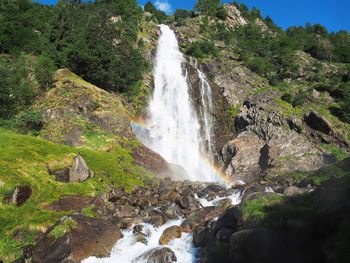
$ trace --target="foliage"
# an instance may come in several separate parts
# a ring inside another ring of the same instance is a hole
[[[291,94],[287,92],[285,92],[281,97],[281,99],[291,104],[292,104],[293,100],[293,98],[292,94]]]
[[[186,52],[188,55],[198,58],[203,58],[211,56],[211,55],[215,57],[218,53],[218,51],[214,43],[210,41],[202,40],[198,40],[200,41],[195,41],[190,44],[187,49]]]
[[[226,8],[222,5],[221,4],[218,8],[217,6],[216,13],[216,17],[222,20],[226,20],[227,16],[228,16],[228,12]]]
[[[32,109],[28,109],[19,113],[16,117],[16,122],[15,127],[22,133],[27,133],[30,131],[34,132],[35,135],[38,135],[43,125],[43,119],[42,114],[40,111]]]
[[[196,5],[195,3],[194,9],[203,13],[208,16],[210,16],[215,17],[216,15],[217,9],[218,9],[221,2],[221,0],[197,0]]]
[[[321,147],[331,152],[332,152],[332,153],[337,159],[338,160],[340,161],[344,159],[349,157],[350,155],[346,153],[341,149],[335,146],[330,145],[326,144],[321,144]]]
[[[55,227],[50,233],[49,235],[54,237],[55,239],[56,240],[61,237],[69,233],[75,228],[76,228],[78,224],[74,221],[71,219],[66,219]]]
[[[294,99],[292,105],[294,106],[292,107],[301,106],[303,103],[304,105],[305,99],[306,101],[307,96],[305,92],[301,91]]]
[[[53,87],[54,82],[53,78],[56,68],[52,60],[43,54],[36,58],[35,71],[35,75],[36,79],[41,87],[45,90],[48,90]]]
[[[145,11],[149,12],[155,16],[156,20],[157,23],[160,24],[164,23],[168,18],[167,14],[164,12],[158,9],[149,1],[145,4],[144,9]]]
[[[147,176],[145,171],[139,167],[133,165],[129,150],[124,149],[117,144],[113,144],[113,150],[109,153],[102,151],[83,148],[78,149],[49,142],[45,140],[33,137],[3,132],[0,136],[0,168],[1,172],[0,179],[4,184],[0,189],[0,203],[3,197],[12,193],[18,184],[24,184],[30,186],[33,192],[31,198],[20,207],[11,204],[0,206],[0,257],[9,261],[14,260],[14,255],[20,258],[22,244],[13,240],[13,233],[20,227],[26,234],[27,241],[31,241],[38,231],[44,231],[67,213],[61,213],[45,210],[43,206],[58,200],[59,196],[66,195],[96,196],[102,191],[108,190],[108,185],[121,186],[131,190],[135,184],[142,185]],[[97,176],[80,183],[64,183],[56,181],[54,176],[49,174],[46,165],[72,159],[78,152],[82,155],[89,168],[93,170]],[[103,177],[102,183],[99,176],[104,176],[106,169],[110,177]],[[105,142],[104,138],[100,139]]]
[[[195,13],[192,11],[187,10],[183,9],[176,9],[176,11],[174,13],[174,18],[177,23],[181,22],[185,19],[188,18],[195,17]]]
[[[22,54],[23,55],[12,57],[0,57],[0,79],[1,77],[0,86],[0,118],[9,119],[13,117],[16,113],[25,108],[31,104],[36,94],[33,88],[33,84],[30,80],[29,76],[29,72],[28,57]]]

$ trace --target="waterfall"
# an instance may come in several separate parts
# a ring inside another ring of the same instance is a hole
[[[192,103],[189,93],[191,87],[187,79],[187,74],[182,67],[185,59],[179,48],[175,34],[167,25],[160,25],[161,32],[155,61],[154,78],[155,86],[152,98],[149,105],[148,112],[149,117],[146,121],[146,131],[141,133],[134,129],[135,134],[150,148],[158,153],[170,163],[178,164],[186,170],[190,180],[197,181],[217,181],[215,170],[209,168],[213,163],[211,140],[213,122],[211,117],[212,105],[210,87],[206,81],[204,75],[197,69],[198,76],[201,81],[201,94],[195,94],[201,97],[201,103],[198,115]]]

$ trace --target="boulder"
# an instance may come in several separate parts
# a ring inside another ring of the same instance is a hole
[[[21,206],[31,197],[32,193],[32,189],[28,186],[17,186],[15,189],[15,190],[11,196],[7,198],[5,198],[3,202],[6,204],[11,203],[15,204],[17,206]]]
[[[195,229],[194,228],[199,226],[203,226],[211,220],[218,216],[223,212],[221,208],[216,207],[212,206],[207,206],[209,207],[204,207],[196,210],[190,213],[189,215],[181,225],[183,232],[191,232]]]
[[[68,217],[66,216],[53,226],[49,228],[40,241],[38,241],[33,251],[32,263],[52,263],[75,262],[79,262],[91,256],[102,257],[110,256],[109,255],[114,245],[122,236],[120,229],[111,221],[75,214]]]
[[[83,157],[79,154],[74,157],[73,167],[65,168],[65,169],[54,172],[57,181],[64,182],[81,182],[86,180],[89,178],[94,176],[94,172],[88,168],[88,167]]]
[[[289,186],[291,187],[287,187],[284,191],[283,194],[287,196],[291,196],[304,193],[305,192],[301,189],[295,186]]]
[[[162,235],[159,240],[159,244],[161,245],[165,245],[167,244],[174,239],[182,237],[181,236],[182,232],[182,228],[178,226],[171,226],[164,230]]]
[[[326,134],[330,134],[332,130],[332,126],[328,120],[321,114],[315,111],[311,111],[311,112],[305,115],[304,117],[305,121],[309,127],[313,128],[312,129],[320,131]]]
[[[277,231],[267,228],[256,228],[250,229],[242,230],[233,234],[230,238],[229,251],[229,262],[240,263],[260,263],[264,262],[269,263],[291,263],[298,262],[302,263],[311,262],[327,262],[326,257],[319,248],[314,248],[315,244],[310,244],[310,240],[303,240],[300,236],[298,237],[294,234],[290,234],[282,230]]]
[[[99,197],[95,198],[95,197],[84,196],[72,195],[67,195],[63,196],[57,201],[51,204],[44,207],[47,210],[61,212],[67,212],[73,210],[80,210],[86,207],[93,206],[102,206],[105,204],[103,198]]]
[[[150,250],[141,255],[131,262],[134,263],[140,262],[153,263],[168,263],[175,262],[178,260],[177,259],[174,252],[170,249],[166,247],[160,248],[157,247]]]

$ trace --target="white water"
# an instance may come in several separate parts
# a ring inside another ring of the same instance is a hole
[[[175,163],[180,165],[185,169],[191,180],[196,181],[219,181],[216,172],[212,167],[213,163],[212,137],[213,123],[212,115],[213,109],[210,87],[206,80],[204,75],[197,67],[196,63],[191,65],[196,68],[198,77],[201,81],[200,94],[196,94],[200,99],[201,104],[196,112],[193,106],[189,95],[191,87],[187,78],[187,73],[183,71],[184,58],[179,49],[174,32],[167,25],[160,25],[161,35],[158,46],[154,72],[155,89],[149,107],[149,117],[146,121],[146,128],[133,126],[133,131],[143,143],[161,155],[170,163]],[[132,227],[122,231],[124,237],[117,242],[108,258],[100,258],[90,257],[81,263],[134,263],[139,256],[156,247],[160,247],[159,239],[166,228],[175,225],[181,225],[182,220],[175,220],[157,228],[149,224],[142,224],[144,227],[142,232],[146,234],[147,245],[137,242],[137,235],[133,233]],[[176,255],[178,263],[189,263],[195,261],[195,249],[193,245],[192,234],[182,232],[182,237],[172,241],[167,245]],[[217,198],[209,202],[204,198],[197,198],[203,207],[213,205],[225,198],[230,198],[233,205],[238,204],[241,192],[235,191],[232,196]],[[136,262],[144,263],[145,260],[140,259]]]
[[[213,164],[211,140],[212,134],[213,121],[211,117],[212,105],[210,87],[206,81],[204,75],[197,69],[198,75],[202,83],[201,88],[201,94],[197,95],[201,97],[201,103],[198,116],[192,104],[191,99],[189,94],[190,86],[182,66],[184,62],[184,56],[179,50],[178,43],[174,33],[167,25],[160,25],[161,35],[159,41],[155,63],[154,76],[155,87],[149,107],[149,117],[146,121],[146,131],[141,131],[134,128],[134,132],[148,147],[157,152],[170,163],[174,163],[182,166],[186,171],[190,180],[197,181],[217,181],[218,179],[215,171],[209,167]]]
[[[171,226],[180,226],[183,220],[174,220],[168,222],[162,226],[158,227],[155,227],[149,224],[143,223],[143,228],[142,233],[146,234],[147,245],[137,241],[137,234],[133,234],[133,226],[127,229],[122,231],[124,237],[118,241],[112,250],[110,257],[102,258],[91,257],[81,262],[84,263],[147,263],[146,259],[136,259],[141,255],[150,250],[157,247],[169,247],[175,254],[177,259],[176,263],[188,263],[195,262],[196,258],[195,259],[196,249],[193,245],[193,236],[189,233],[182,233],[181,238],[172,240],[168,245],[164,246],[159,245],[159,240],[164,230]],[[231,196],[223,197],[218,197],[211,201],[208,201],[204,198],[199,198],[196,196],[197,199],[203,207],[216,205],[221,200],[227,198],[231,199],[231,204],[234,205],[239,204],[242,192],[240,190],[236,190]]]

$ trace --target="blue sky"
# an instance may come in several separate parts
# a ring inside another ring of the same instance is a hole
[[[312,24],[319,23],[325,26],[330,31],[338,31],[342,29],[347,29],[350,33],[350,0],[299,0],[244,0],[243,2],[250,8],[253,6],[261,10],[261,14],[264,16],[269,15],[277,25],[282,27],[285,29],[292,25],[303,26],[308,22]],[[174,12],[177,8],[186,9],[192,9],[197,1],[195,0],[150,0],[157,7],[168,13]],[[39,2],[53,4],[58,0],[39,0]],[[149,0],[138,0],[141,5],[144,5]],[[224,2],[233,2],[233,0]]]

